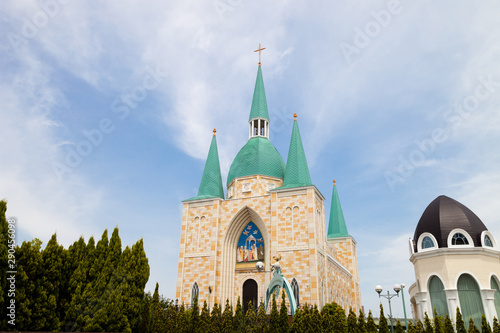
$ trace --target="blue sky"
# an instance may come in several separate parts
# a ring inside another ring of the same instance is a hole
[[[297,115],[312,181],[326,198],[326,209],[329,213],[333,178],[336,182],[348,228],[357,241],[363,305],[377,313],[379,300],[373,286],[380,284],[386,289],[397,283],[414,283],[413,267],[408,260],[408,241],[425,207],[438,195],[445,194],[465,204],[477,214],[495,236],[500,235],[500,219],[496,203],[500,201],[500,114],[500,27],[498,2],[432,1],[311,2],[222,0],[173,2],[109,1],[98,4],[64,0],[4,1],[0,6],[0,117],[0,197],[8,199],[8,215],[18,218],[18,241],[39,237],[45,244],[55,231],[66,248],[81,235],[99,237],[104,229],[119,226],[123,244],[131,244],[143,237],[152,272],[147,288],[152,290],[157,280],[164,297],[174,297],[181,217],[181,201],[196,195],[213,130],[217,127],[217,140],[224,182],[232,160],[248,138],[248,119],[259,57],[253,52],[260,42],[266,49],[262,54],[262,66],[271,122],[271,141],[286,160],[294,111]],[[393,302],[394,316],[403,316],[401,301]]]

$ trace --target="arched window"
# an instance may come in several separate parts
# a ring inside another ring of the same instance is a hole
[[[494,302],[497,314],[497,319],[500,315],[500,290],[499,285],[495,278],[492,275],[491,280],[491,289],[493,289],[495,290],[494,295]]]
[[[476,326],[480,325],[481,321],[481,317],[484,313],[483,303],[482,300],[478,284],[472,276],[468,274],[462,274],[459,279],[457,286],[461,310],[463,318],[467,318],[471,317],[476,325]],[[468,328],[468,320],[464,320],[467,330]]]
[[[447,301],[443,283],[437,276],[433,276],[430,280],[429,285],[429,292],[431,300],[431,305],[433,310],[435,309],[438,315],[444,317],[449,314],[448,309]]]
[[[452,238],[452,245],[468,245],[469,243],[466,236],[464,234],[460,233],[455,233]]]
[[[300,300],[299,287],[297,280],[294,278],[293,278],[291,283],[291,287],[293,292],[297,307],[299,307],[300,302],[298,301]]]
[[[428,236],[425,236],[422,242],[422,249],[432,248],[435,247],[433,240]]]
[[[197,283],[196,281],[193,285],[192,290],[191,301],[191,305],[194,304],[195,299],[196,297],[199,301],[198,296],[199,298],[199,288]]]
[[[489,236],[487,235],[485,235],[484,242],[485,246],[492,247],[493,247],[493,244]]]

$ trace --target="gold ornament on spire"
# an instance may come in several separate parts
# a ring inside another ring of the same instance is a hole
[[[261,48],[261,44],[259,42],[259,48],[253,52],[259,52],[259,61],[258,65],[261,66],[261,51],[267,48]]]
[[[294,121],[298,120],[297,119],[297,115],[295,112],[293,116],[294,116]]]
[[[334,178],[333,183],[335,187],[336,184],[336,180]]]
[[[216,134],[216,129],[214,127],[213,132],[214,137]]]

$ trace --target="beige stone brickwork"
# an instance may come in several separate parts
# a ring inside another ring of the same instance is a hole
[[[320,307],[326,303],[334,301],[341,305],[347,310],[351,307],[356,311],[361,307],[355,241],[350,237],[326,241],[324,198],[318,190],[313,186],[290,189],[275,189],[282,185],[282,179],[260,176],[235,178],[228,187],[228,199],[224,200],[218,198],[184,202],[181,232],[176,298],[190,306],[193,285],[196,281],[199,288],[199,302],[207,301],[210,307],[215,303],[225,303],[227,298],[234,306],[238,297],[242,298],[244,282],[252,278],[258,285],[258,301],[264,300],[266,289],[273,275],[269,271],[273,256],[281,256],[282,273],[290,282],[295,278],[299,286],[300,304],[316,304]],[[236,249],[238,240],[243,230],[251,220],[259,229],[264,240],[264,272],[257,271],[254,263],[236,263]]]

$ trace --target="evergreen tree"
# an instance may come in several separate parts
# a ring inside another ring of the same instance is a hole
[[[366,332],[369,333],[377,333],[378,331],[377,327],[374,320],[371,310],[369,310],[369,312],[366,327]]]
[[[335,307],[334,322],[334,330],[335,332],[344,333],[346,332],[347,326],[346,317],[344,309],[340,306]]]
[[[275,294],[273,292],[272,296],[272,300],[271,304],[272,304],[270,313],[269,324],[269,331],[272,332],[278,332],[279,330],[279,313],[277,309],[277,306]]]
[[[421,320],[419,319],[416,324],[415,328],[415,332],[418,333],[424,333],[424,326]]]
[[[163,315],[163,313],[159,297],[159,285],[157,281],[155,288],[155,289],[151,303],[151,313],[152,311],[150,330],[151,333],[160,333],[162,329]]]
[[[60,315],[61,313],[60,297],[59,299],[61,282],[67,278],[63,274],[63,261],[65,253],[63,246],[58,244],[56,234],[54,234],[49,241],[46,247],[42,252],[43,267],[42,268],[42,276],[37,279],[41,280],[42,288],[47,292],[47,297],[45,300],[45,304],[41,304],[45,311],[46,317],[46,321],[42,330],[49,331],[59,331],[61,327]]]
[[[334,303],[329,303],[324,305],[321,311],[322,330],[326,333],[329,332],[334,332],[334,321],[336,310],[337,305]]]
[[[437,313],[436,309],[435,308],[433,313],[434,321],[433,319],[434,325],[434,332],[437,333],[444,333],[443,321],[443,317],[439,316]]]
[[[233,312],[228,299],[226,299],[226,302],[224,311],[222,315],[222,332],[225,333],[230,333],[234,332],[233,329]]]
[[[248,308],[244,319],[244,332],[247,333],[251,333],[255,332],[256,326],[256,320],[257,320],[254,308],[252,303],[251,300],[248,304]]]
[[[292,321],[290,327],[290,332],[293,333],[299,333],[303,332],[300,327],[302,318],[302,313],[303,313],[302,309],[298,308],[297,309],[292,317]],[[324,329],[323,332],[325,332]]]
[[[382,304],[380,304],[380,316],[379,320],[378,331],[381,333],[389,333],[390,331],[386,317],[385,317]]]
[[[309,331],[312,332],[320,332],[322,331],[321,320],[321,315],[316,304],[315,304],[312,309],[310,313],[310,317],[311,319],[309,325]]]
[[[365,319],[364,314],[361,309],[359,311],[357,327],[358,327],[358,333],[367,333],[367,327]]]
[[[216,301],[212,309],[211,316],[211,332],[214,333],[218,333],[220,332],[222,328],[222,324],[221,311],[217,303]]]
[[[358,332],[358,328],[356,315],[352,309],[352,307],[350,307],[349,312],[349,314],[347,318],[347,332]]]
[[[279,321],[278,319],[279,325],[279,332],[284,333],[288,333],[290,329],[289,325],[288,310],[286,303],[285,291],[283,287],[281,295],[281,300],[279,316]]]
[[[143,309],[141,317],[141,324],[139,329],[139,333],[150,333],[150,323],[151,319],[150,310],[150,301],[148,297],[145,297],[144,301],[143,302]]]
[[[490,326],[486,319],[485,315],[483,314],[481,318],[481,333],[492,333],[491,327]]]
[[[444,333],[455,333],[455,332],[452,321],[451,320],[448,314],[447,313],[444,322]]]
[[[184,303],[183,301],[180,307],[177,316],[177,332],[180,333],[188,333],[189,331],[188,321],[187,314],[185,308]]]
[[[309,332],[313,333],[312,328],[311,330],[312,324],[312,308],[306,303],[303,308],[302,321],[301,319],[300,328],[300,332]]]
[[[457,307],[456,314],[456,333],[466,333],[465,323],[464,323],[459,307]]]
[[[177,313],[176,308],[173,302],[174,301],[170,301],[167,306],[167,308],[165,312],[165,317],[164,332],[176,332],[177,330]],[[208,315],[208,326],[203,326],[203,322],[201,327],[204,327],[204,330],[201,331],[205,333],[209,332],[210,326],[210,320],[209,313]],[[204,306],[204,310],[208,313],[208,308],[207,310]],[[206,303],[205,301],[205,305],[206,307]],[[202,310],[202,314],[203,316],[203,312]]]
[[[430,320],[428,316],[427,312],[425,312],[424,317],[424,333],[434,333],[434,332],[431,321]]]
[[[198,333],[199,332],[200,322],[200,313],[198,303],[198,297],[199,296],[195,295],[192,307],[190,311],[190,318],[189,322],[190,326],[190,332],[194,333]],[[202,332],[205,333],[207,332]]]
[[[500,325],[497,318],[495,317],[494,316],[493,323],[493,333],[500,333]]]
[[[265,306],[263,302],[261,302],[259,308],[257,318],[257,323],[256,332],[261,333],[265,333],[269,332],[268,319],[266,312]]]
[[[404,329],[399,320],[397,319],[396,318],[395,333],[404,333]]]
[[[242,332],[244,328],[244,319],[243,312],[240,300],[240,298],[238,295],[237,303],[234,314],[233,323],[233,330],[238,333]]]
[[[476,326],[471,316],[469,319],[469,324],[468,333],[480,333],[479,329]]]
[[[409,320],[408,325],[408,333],[416,333],[416,328],[413,323],[413,320]]]

